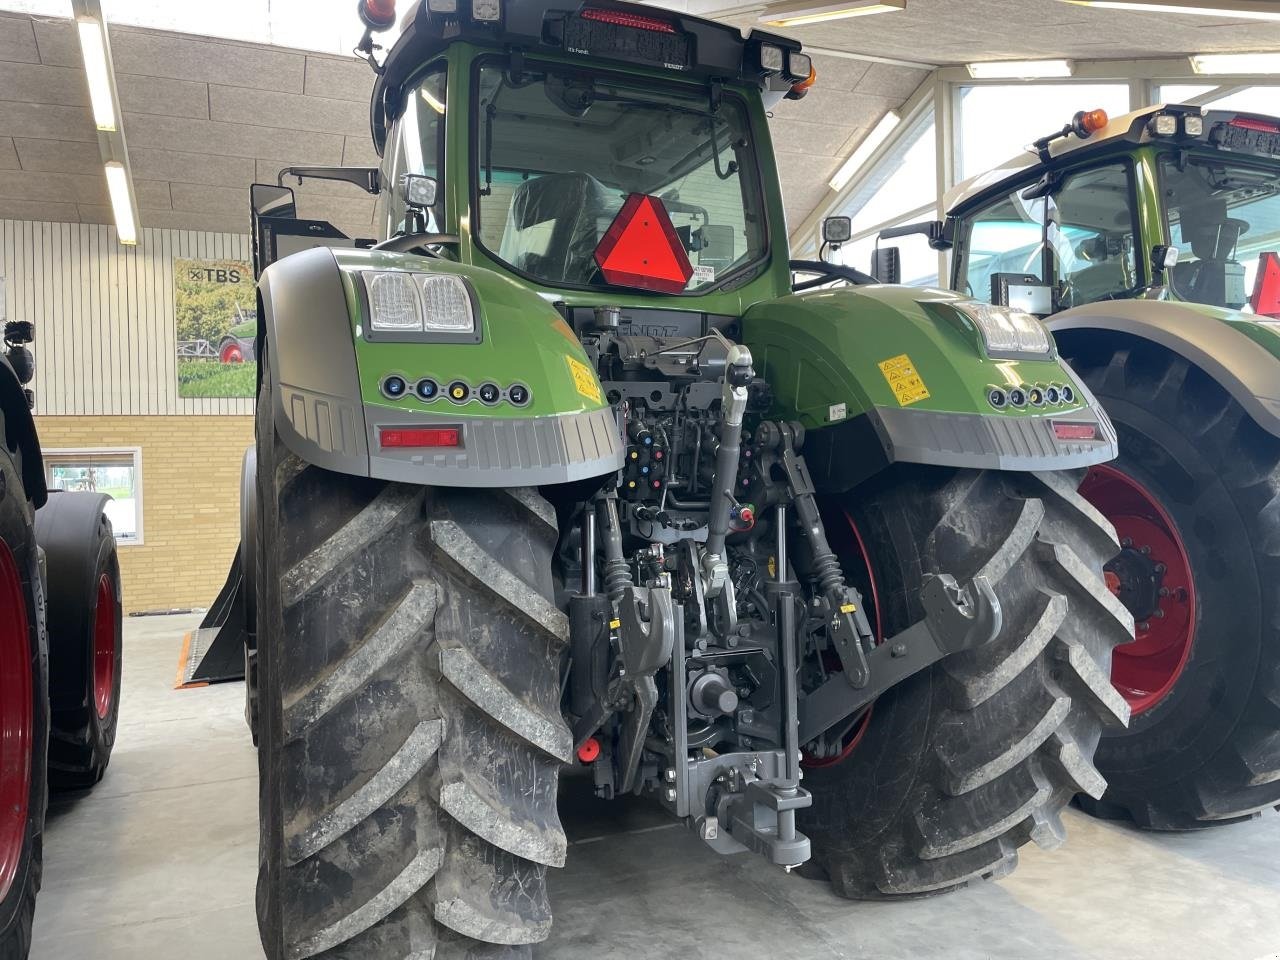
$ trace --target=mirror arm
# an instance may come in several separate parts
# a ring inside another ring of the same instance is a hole
[[[285,177],[296,177],[300,183],[304,179],[321,179],[348,182],[360,187],[367,192],[375,195],[380,192],[381,186],[380,171],[375,167],[313,166],[291,166],[281,170],[278,175],[278,185],[284,186]]]
[[[918,234],[926,236],[930,247],[936,250],[943,250],[950,249],[953,244],[954,234],[954,221],[923,221],[886,229],[879,234],[879,239],[883,240]]]

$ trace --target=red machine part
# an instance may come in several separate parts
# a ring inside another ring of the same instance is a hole
[[[1272,318],[1280,319],[1280,253],[1272,252],[1265,252],[1260,255],[1255,287],[1251,300],[1251,306],[1255,314]]]
[[[17,876],[26,835],[33,768],[34,709],[29,628],[21,578],[12,550],[0,539],[0,901],[5,900]]]
[[[634,193],[629,195],[594,252],[595,259],[608,283],[667,293],[678,293],[684,290],[693,274],[691,263],[661,199],[645,194]]]

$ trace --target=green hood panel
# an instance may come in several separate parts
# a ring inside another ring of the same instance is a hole
[[[841,420],[839,405],[844,404],[844,417],[851,418],[877,407],[927,412],[977,414],[1000,418],[1023,419],[1070,412],[1087,406],[1082,393],[1074,404],[996,411],[987,399],[990,386],[1077,384],[1059,360],[993,360],[985,357],[978,332],[948,304],[969,299],[951,293],[898,286],[866,286],[814,291],[756,305],[743,316],[743,340],[752,350],[756,369],[772,383],[779,414],[797,419],[812,429]],[[889,377],[899,378],[909,361],[908,383],[892,388]]]
[[[460,418],[475,417],[516,419],[593,411],[608,406],[599,383],[578,340],[553,305],[510,278],[487,269],[424,256],[372,250],[335,250],[352,320],[363,403],[401,412],[428,412]],[[454,274],[463,277],[471,288],[482,338],[480,343],[387,342],[370,339],[368,308],[362,272],[367,270]],[[445,396],[447,385],[459,380],[475,388],[489,381],[504,389],[517,382],[529,388],[531,401],[520,408],[504,401],[490,407],[474,399],[458,405]],[[412,393],[394,401],[382,394],[381,381],[390,374],[401,374],[411,385],[425,376],[435,380],[440,389],[436,399],[425,402]]]

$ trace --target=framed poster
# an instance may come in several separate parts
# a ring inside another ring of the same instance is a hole
[[[258,323],[254,280],[251,265],[245,261],[175,259],[175,303],[178,395],[183,398],[228,397],[253,398],[256,394],[256,363],[255,342]]]

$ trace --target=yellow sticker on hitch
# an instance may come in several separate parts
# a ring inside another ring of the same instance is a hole
[[[908,355],[903,354],[878,363],[879,367],[895,396],[900,406],[906,406],[930,397],[930,393]]]
[[[590,367],[566,354],[565,359],[573,379],[575,387],[578,393],[598,404],[604,402],[598,381]]]

